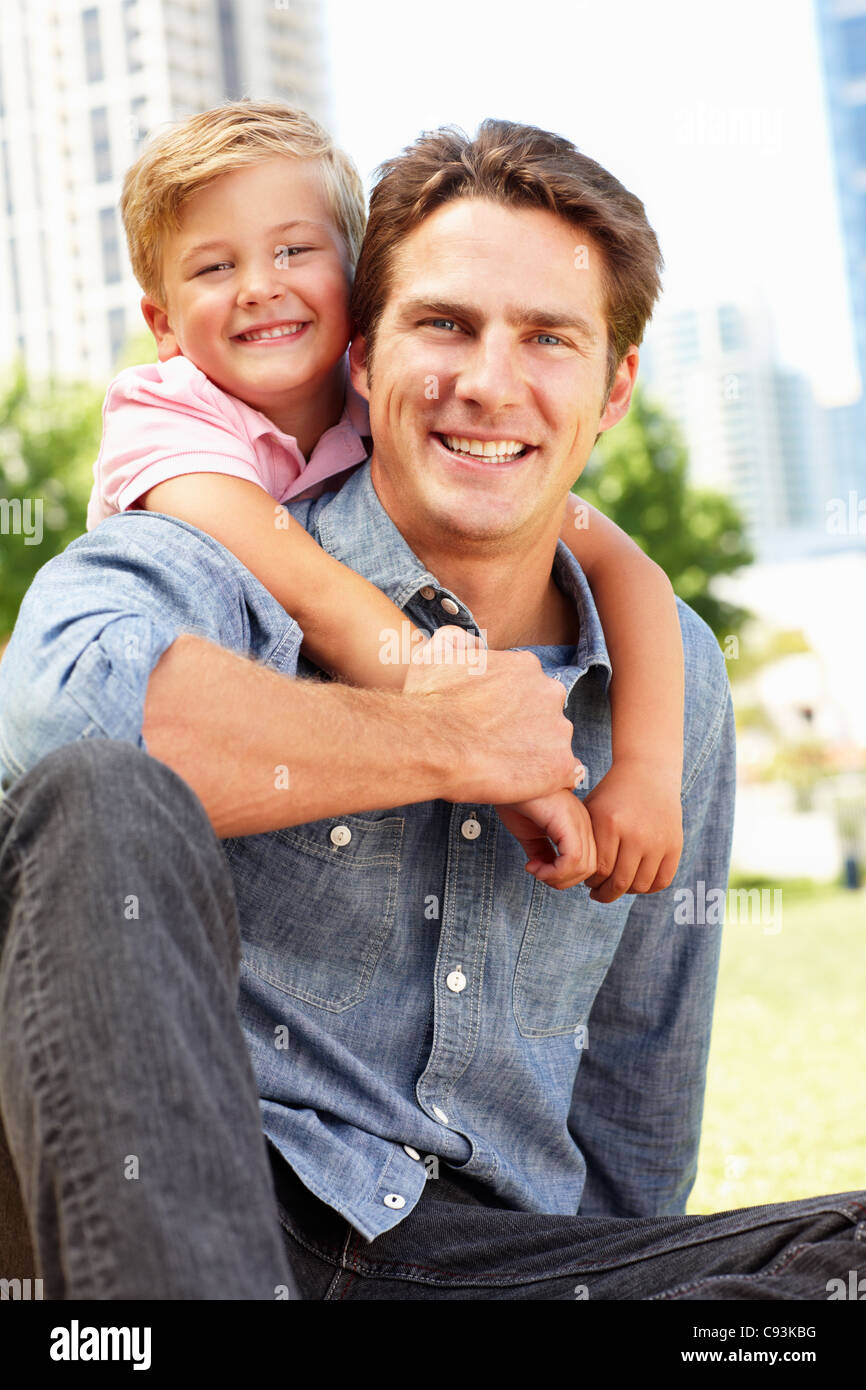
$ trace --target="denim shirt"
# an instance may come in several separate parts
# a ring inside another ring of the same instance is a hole
[[[678,603],[686,665],[686,718],[682,793],[685,843],[676,881],[666,891],[595,904],[584,885],[558,892],[524,872],[525,855],[489,806],[435,801],[337,817],[222,841],[234,882],[242,939],[239,1014],[257,1078],[263,1130],[309,1188],[370,1241],[409,1214],[442,1161],[462,1170],[504,1205],[527,1212],[643,1216],[682,1213],[695,1176],[721,927],[683,924],[682,889],[700,895],[726,885],[734,790],[734,723],[723,657],[710,630],[690,608]],[[77,738],[106,737],[145,746],[140,730],[148,678],[161,654],[181,632],[193,632],[292,676],[310,670],[298,655],[303,632],[264,588],[221,544],[184,522],[150,511],[113,515],[42,568],[26,596],[0,671],[0,786],[4,789],[49,750]],[[450,621],[478,631],[472,613],[412,553],[379,502],[366,464],[338,492],[288,508],[326,550],[379,586],[416,624],[429,631]],[[546,672],[565,685],[576,754],[589,770],[584,795],[610,767],[609,658],[593,598],[579,565],[560,541],[554,574],[580,615],[577,648],[534,648]]]

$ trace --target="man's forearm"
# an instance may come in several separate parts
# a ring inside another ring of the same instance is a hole
[[[154,668],[148,685],[142,731],[149,753],[165,763],[187,781],[202,802],[217,834],[222,837],[259,833],[336,814],[359,812],[445,796],[456,751],[427,700],[287,677],[193,635],[183,635],[174,642]]]
[[[193,787],[220,837],[254,834],[327,817],[437,799],[480,804],[512,804],[551,793],[574,783],[573,728],[563,712],[564,686],[544,674],[538,659],[529,652],[487,652],[483,671],[449,660],[449,628],[441,628],[424,648],[425,662],[410,667],[404,694],[374,691],[287,677],[189,633],[177,638],[156,663],[147,685],[142,731],[149,753],[167,764]]]

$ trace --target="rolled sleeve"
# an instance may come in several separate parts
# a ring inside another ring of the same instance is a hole
[[[102,523],[93,533],[79,539],[40,570],[23,601],[10,643],[0,664],[0,788],[2,792],[51,750],[83,737],[104,737],[131,742],[147,751],[141,732],[149,677],[161,656],[183,632],[196,634],[233,651],[271,661],[283,670],[295,670],[302,631],[255,578],[217,541],[185,523],[158,513],[123,513]]]
[[[580,1208],[581,1215],[656,1216],[684,1213],[696,1174],[722,927],[711,914],[681,912],[683,902],[705,903],[710,889],[727,889],[736,775],[734,717],[724,660],[712,633],[692,611],[681,605],[687,690],[683,801],[684,848],[674,883],[664,892],[635,896],[616,955],[592,1007],[587,1044],[573,1090],[569,1127],[587,1162],[587,1176]]]

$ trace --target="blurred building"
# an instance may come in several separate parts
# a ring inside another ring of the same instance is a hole
[[[151,132],[168,122],[239,96],[288,101],[330,123],[321,0],[1,0],[0,15],[0,364],[20,352],[33,375],[83,376],[104,383],[127,336],[144,328],[117,207],[124,173]]]
[[[845,252],[851,313],[861,384],[866,386],[866,0],[817,0],[815,9],[839,209],[840,228]],[[858,404],[827,412],[827,423],[835,474],[832,496],[845,497],[851,489],[866,500],[866,397],[862,393]]]
[[[752,545],[760,558],[770,559],[819,547],[824,535],[824,499],[832,476],[826,434],[806,376],[781,367],[776,354],[771,316],[766,306],[728,303],[676,310],[659,309],[647,333],[639,370],[646,387],[679,422],[688,449],[692,484],[724,491],[736,501],[746,520]]]

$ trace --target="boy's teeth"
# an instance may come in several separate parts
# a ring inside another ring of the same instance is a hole
[[[453,451],[464,453],[480,457],[488,457],[511,458],[523,453],[526,447],[523,442],[510,440],[490,441],[484,441],[463,437],[442,435],[443,440],[447,447]]]
[[[303,325],[301,324],[295,324],[290,326],[282,326],[269,330],[264,330],[238,335],[242,341],[252,341],[289,336],[298,332]]]

